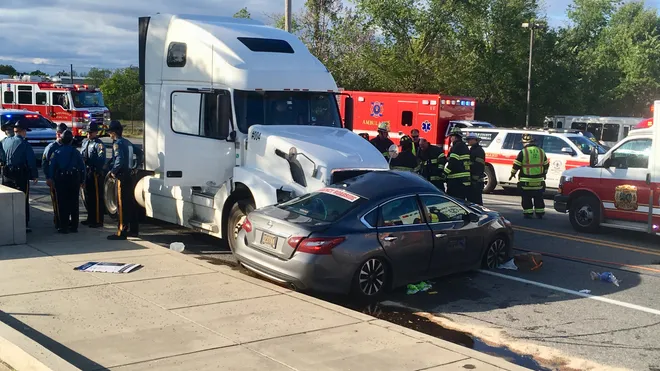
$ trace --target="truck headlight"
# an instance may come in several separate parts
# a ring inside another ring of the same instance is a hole
[[[564,184],[564,183],[568,183],[572,182],[573,177],[571,176],[561,176],[560,179],[559,184],[560,186]]]

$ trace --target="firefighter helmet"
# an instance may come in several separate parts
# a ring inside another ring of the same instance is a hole
[[[400,145],[403,145],[405,143],[412,143],[412,138],[410,136],[406,135],[405,135],[400,138]]]
[[[522,142],[526,144],[532,143],[536,141],[535,140],[532,136],[532,135],[527,133],[522,135]]]
[[[382,122],[378,124],[378,131],[382,131],[389,132],[389,123],[385,122]]]
[[[461,137],[464,135],[459,127],[453,127],[450,132],[449,135],[452,136],[456,136]]]

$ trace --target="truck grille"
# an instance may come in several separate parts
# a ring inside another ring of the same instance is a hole
[[[92,113],[90,117],[90,122],[95,122],[101,124],[102,124],[104,120],[104,116],[103,112],[94,112],[96,113]]]

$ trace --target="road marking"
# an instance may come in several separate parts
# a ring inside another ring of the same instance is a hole
[[[660,310],[650,308],[638,305],[607,298],[584,293],[556,286],[546,284],[521,278],[495,272],[484,270],[479,270],[479,272],[489,275],[532,285],[577,296],[618,306],[643,312],[660,316]]]
[[[514,230],[548,236],[561,238],[578,242],[588,243],[608,247],[624,250],[660,256],[660,251],[652,249],[638,247],[631,245],[609,241],[601,240],[585,237],[577,237],[562,233],[519,226],[513,226]]]
[[[520,206],[520,203],[518,202],[513,202],[504,200],[488,198],[484,198],[484,201],[486,201],[494,203],[508,204],[511,205]]]

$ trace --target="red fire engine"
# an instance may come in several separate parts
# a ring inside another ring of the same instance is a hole
[[[22,78],[6,79],[0,79],[0,91],[2,91],[1,108],[6,109],[23,109],[39,113],[46,118],[56,123],[65,123],[70,127],[76,140],[80,141],[85,136],[88,125],[92,122],[97,122],[103,129],[110,122],[110,113],[103,100],[103,96],[99,89],[91,88],[87,85],[77,84],[63,84],[44,81],[40,77],[30,76],[23,76]],[[100,134],[105,134],[102,130]]]
[[[450,121],[465,120],[474,120],[475,104],[475,98],[424,94],[376,92],[350,91],[343,91],[354,99],[354,126],[353,131],[359,134],[366,133],[371,138],[377,135],[377,126],[382,122],[389,122],[390,138],[398,138],[404,135],[410,135],[411,129],[419,129],[420,137],[426,139],[432,144],[444,146]],[[340,109],[343,117],[345,112],[343,99],[339,99]]]

